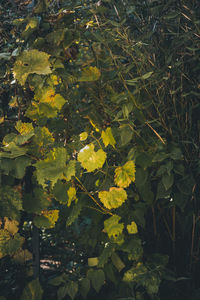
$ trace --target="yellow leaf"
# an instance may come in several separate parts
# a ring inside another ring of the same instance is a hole
[[[101,201],[104,205],[106,208],[111,209],[117,208],[121,206],[125,201],[127,199],[127,195],[125,190],[122,188],[111,187],[109,190],[110,191],[102,191],[98,193],[99,197]]]
[[[6,216],[4,219],[5,224],[4,227],[5,231],[6,230],[13,235],[17,233],[18,231],[18,227],[19,223],[15,220],[9,220]]]
[[[102,131],[101,137],[106,148],[109,144],[112,145],[114,148],[116,143],[116,142],[112,134],[112,131],[110,127],[109,127],[105,130],[107,131]]]
[[[70,206],[72,201],[77,199],[76,196],[76,189],[74,187],[70,187],[67,192],[68,197],[68,201],[67,206],[69,207]]]
[[[83,149],[81,149],[78,155],[78,161],[82,163],[80,164],[84,167],[83,168],[87,169],[88,172],[93,172],[94,170],[102,167],[106,159],[106,153],[101,149],[97,150],[99,151],[94,151],[94,144],[88,144],[90,145],[86,145]]]
[[[104,231],[108,233],[109,238],[114,237],[112,238],[116,238],[122,233],[124,226],[124,224],[119,222],[121,218],[121,217],[117,215],[113,215],[108,219],[104,221]]]
[[[114,180],[116,184],[120,187],[126,188],[127,187],[131,184],[130,183],[135,181],[135,171],[136,173],[135,167],[135,163],[132,161],[128,161],[124,166],[120,167],[118,167],[115,171],[115,176]]]
[[[88,135],[88,133],[86,132],[82,132],[80,135],[80,141],[83,141],[87,139]]]
[[[127,230],[129,234],[136,234],[138,231],[137,225],[133,220],[130,225],[127,225]]]

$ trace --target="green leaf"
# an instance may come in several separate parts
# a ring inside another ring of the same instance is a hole
[[[127,187],[133,182],[135,181],[135,172],[136,172],[135,168],[135,164],[133,161],[129,161],[126,163],[121,167],[116,168],[115,173],[115,177],[114,179],[116,184],[120,187],[126,188]]]
[[[36,175],[38,183],[42,185],[45,189],[47,183],[45,182],[50,181],[53,187],[58,180],[59,179],[63,179],[64,177],[64,172],[66,169],[66,161],[68,157],[67,153],[65,148],[54,148],[46,157],[44,160],[40,160],[33,165],[36,167]]]
[[[87,274],[87,278],[91,280],[93,288],[95,289],[97,293],[98,293],[103,285],[104,285],[105,277],[103,270],[99,269],[100,270],[96,270],[90,269]]]
[[[66,274],[64,272],[63,274],[52,279],[47,283],[54,286],[58,286],[64,283],[65,283],[68,278]]]
[[[135,181],[137,187],[139,187],[140,185],[140,187],[144,186],[144,185],[146,182],[148,178],[148,171],[141,168],[137,168],[136,176]]]
[[[40,216],[35,216],[33,220],[34,225],[39,228],[51,228],[51,224],[52,225],[49,219],[46,217],[42,215]]]
[[[139,263],[134,267],[130,268],[129,270],[125,272],[123,277],[123,281],[128,282],[132,282],[140,280],[140,276],[142,275],[142,276],[147,272],[147,268],[141,263]]]
[[[20,300],[42,300],[42,297],[43,291],[40,285],[39,280],[38,278],[34,280],[28,283],[28,285],[24,288],[21,298],[20,296]]]
[[[62,300],[67,294],[67,286],[65,285],[63,286],[62,286],[58,289],[57,294],[57,296],[58,300]]]
[[[131,140],[133,136],[133,132],[131,128],[129,126],[125,125],[124,125],[120,127],[120,132],[121,142],[121,146],[124,146],[128,144]]]
[[[101,136],[102,139],[105,146],[106,148],[109,144],[111,145],[115,148],[116,141],[115,140],[112,133],[112,130],[109,126],[108,128],[107,126],[106,131],[102,131]]]
[[[172,186],[174,181],[174,177],[173,173],[167,174],[169,173],[164,173],[166,174],[163,174],[162,178],[162,182],[166,190],[167,190]]]
[[[67,295],[69,295],[72,300],[74,300],[75,297],[78,291],[78,284],[76,282],[72,281],[69,281],[66,283]]]
[[[111,209],[117,208],[121,206],[125,201],[127,199],[127,195],[125,190],[122,188],[111,187],[109,190],[110,191],[102,191],[98,193],[99,197],[101,201],[104,205],[106,208]]]
[[[20,211],[22,211],[23,210],[22,205],[21,195],[20,190],[16,189],[18,188],[16,187],[5,186],[0,188],[0,216],[2,217],[6,217],[10,218],[14,220],[19,220],[20,218]]]
[[[126,267],[125,266],[125,265],[119,256],[116,252],[113,252],[111,256],[111,258],[112,262],[117,269],[118,271],[119,272]]]
[[[127,230],[129,234],[136,234],[138,232],[137,225],[133,220],[130,225],[127,225]]]
[[[96,67],[95,67],[89,66],[91,67],[86,67],[82,69],[82,73],[80,78],[77,80],[81,82],[94,81],[98,80],[100,78],[101,74],[100,70]]]
[[[47,209],[50,206],[51,202],[49,198],[48,199],[48,194],[46,194],[42,188],[37,187],[37,188],[34,189],[32,193],[25,194],[23,200],[23,207],[26,212],[31,213],[39,213],[43,210]]]
[[[66,226],[70,226],[78,217],[81,211],[82,207],[81,203],[78,200],[78,203],[74,205],[70,214],[66,222]]]
[[[76,172],[76,161],[74,160],[70,160],[65,169],[64,173],[65,179],[66,181],[70,181],[73,176],[75,176]]]
[[[78,160],[81,164],[83,168],[87,169],[88,172],[93,172],[94,170],[102,167],[106,159],[106,153],[101,149],[99,149],[96,153],[94,150],[94,144],[88,144],[90,145],[86,145],[83,149],[81,149],[78,155]]]
[[[50,64],[48,60],[50,56],[47,53],[38,51],[38,50],[33,49],[35,50],[24,51],[17,59],[14,65],[13,71],[14,77],[18,80],[21,85],[24,85],[29,74],[35,73],[44,75],[52,73],[51,69],[50,68]]]
[[[128,259],[131,260],[137,261],[141,259],[143,255],[143,253],[142,240],[135,236],[130,239],[132,240],[127,241],[123,244],[121,249],[120,250],[125,252],[128,253]]]
[[[58,180],[54,186],[53,191],[54,197],[55,195],[56,200],[63,204],[67,204],[68,200],[68,196],[67,192],[68,186],[65,182],[64,184],[61,180]]]
[[[124,226],[124,224],[119,222],[121,218],[121,217],[117,215],[113,215],[108,219],[104,221],[104,231],[108,233],[109,238],[113,237],[116,238],[122,233]]]
[[[80,282],[80,292],[84,299],[86,299],[88,293],[90,289],[90,280],[87,278],[83,278]]]
[[[10,142],[9,144],[5,145],[6,146],[1,149],[5,152],[0,152],[0,159],[3,158],[17,158],[17,157],[25,155],[27,151],[27,148],[25,147],[21,147],[17,146],[15,142]]]
[[[106,264],[108,260],[111,256],[114,250],[114,246],[113,243],[106,243],[105,247],[102,252],[100,256],[99,257],[98,267],[101,268],[103,268],[105,264]]]

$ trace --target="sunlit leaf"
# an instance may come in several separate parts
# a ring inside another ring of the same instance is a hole
[[[115,182],[119,187],[123,187],[125,188],[129,186],[131,182],[134,182],[135,180],[135,163],[133,161],[129,161],[122,166],[123,167],[118,167],[115,171]]]
[[[82,132],[80,135],[80,141],[83,141],[87,139],[88,135],[88,133],[86,132]]]
[[[113,237],[116,238],[122,233],[124,226],[124,224],[119,222],[121,218],[121,217],[117,215],[113,215],[108,219],[104,221],[104,231],[108,234],[109,238]]]
[[[106,153],[101,149],[95,152],[94,149],[94,144],[90,144],[81,149],[78,155],[78,160],[85,169],[87,169],[88,172],[93,172],[94,170],[102,167],[106,159]]]
[[[127,195],[125,190],[122,188],[111,187],[109,190],[110,191],[100,191],[98,194],[101,201],[104,205],[106,208],[111,209],[117,208],[121,206],[125,201],[127,199]]]
[[[91,257],[89,258],[88,259],[88,265],[89,267],[93,267],[98,265],[98,257]]]
[[[114,138],[112,132],[112,130],[109,126],[104,132],[103,130],[101,135],[103,142],[106,148],[109,144],[112,145],[114,148],[116,143],[116,142]]]
[[[77,199],[76,196],[76,189],[74,187],[70,187],[67,192],[68,198],[67,206],[69,207],[70,206],[72,201]]]
[[[28,75],[33,73],[46,75],[47,74],[52,73],[51,69],[50,68],[50,64],[48,60],[50,56],[47,53],[43,52],[34,49],[29,51],[25,50],[17,59],[14,66],[13,73],[15,77],[19,82],[22,85],[24,85],[28,76]]]
[[[129,234],[136,234],[138,232],[137,225],[133,220],[130,225],[127,225],[127,230]]]

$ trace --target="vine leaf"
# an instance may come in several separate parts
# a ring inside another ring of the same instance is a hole
[[[70,181],[71,179],[71,177],[75,176],[76,170],[76,161],[74,160],[70,160],[64,172],[65,179],[66,181]]]
[[[28,193],[24,195],[23,200],[23,207],[26,212],[33,213],[39,213],[43,210],[48,208],[50,206],[51,202],[50,198],[49,198],[47,193],[41,188],[40,187],[36,187],[31,193]]]
[[[124,224],[119,222],[121,218],[121,217],[117,215],[113,215],[108,219],[104,221],[104,231],[108,234],[109,238],[113,237],[116,238],[121,234],[124,228]]]
[[[135,163],[133,161],[129,161],[122,166],[123,167],[118,167],[115,171],[115,177],[114,179],[116,184],[120,187],[126,188],[127,187],[131,184],[130,183],[135,181]]]
[[[136,234],[138,231],[137,225],[133,220],[130,225],[127,225],[127,230],[129,234]]]
[[[80,291],[81,295],[84,297],[85,300],[90,289],[90,280],[87,278],[83,278],[80,282]]]
[[[81,82],[90,81],[94,81],[98,80],[101,75],[101,74],[100,70],[96,67],[88,66],[90,67],[86,67],[82,69],[82,73],[80,78],[77,80]]]
[[[46,210],[42,211],[42,216],[46,217],[49,221],[50,223],[50,227],[48,228],[52,228],[55,227],[55,223],[56,223],[59,217],[59,210],[55,210],[57,209],[53,210]]]
[[[46,182],[50,181],[52,185],[53,186],[54,186],[58,179],[63,179],[64,177],[64,172],[66,168],[66,161],[68,157],[68,155],[65,148],[54,148],[47,156],[44,160],[40,160],[33,165],[36,167],[36,175],[38,183],[42,185],[45,188],[47,184]]]
[[[106,153],[101,149],[99,149],[96,153],[94,150],[94,144],[88,144],[90,145],[86,145],[83,149],[81,149],[78,155],[78,160],[81,164],[83,168],[87,169],[88,172],[93,172],[94,170],[102,167],[106,159]]]
[[[104,132],[103,130],[101,135],[103,142],[106,148],[109,144],[111,145],[115,148],[116,141],[115,140],[112,133],[112,130],[109,126]]]
[[[97,293],[99,292],[104,283],[105,279],[105,275],[102,269],[97,270],[89,269],[87,274],[87,278],[91,280],[93,288],[95,289]]]
[[[70,207],[72,202],[72,201],[77,199],[76,196],[76,189],[74,187],[70,187],[67,192],[68,197],[68,201],[67,206]]]
[[[34,74],[32,73],[40,74],[44,75],[52,73],[51,69],[50,68],[50,64],[48,60],[50,56],[47,53],[39,51],[35,49],[32,50],[26,51],[25,51],[19,56],[14,65],[13,73],[15,78],[18,80],[21,85],[24,85],[29,74]]]
[[[110,191],[100,191],[98,194],[101,201],[104,205],[106,208],[111,209],[120,207],[125,201],[127,199],[127,195],[126,191],[122,188],[111,187],[109,190]]]
[[[4,219],[4,229],[8,231],[10,234],[15,235],[18,231],[19,227],[18,229],[19,222],[15,220],[9,220],[6,216]]]
[[[24,289],[21,297],[20,300],[42,300],[42,297],[43,291],[40,285],[39,280],[38,278],[28,283],[26,287]]]
[[[82,132],[80,135],[80,141],[83,141],[87,139],[88,135],[88,133],[86,132]]]

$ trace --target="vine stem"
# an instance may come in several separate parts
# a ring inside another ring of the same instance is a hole
[[[90,194],[82,183],[79,179],[80,178],[75,177],[78,182],[79,182],[80,186],[81,189],[87,193],[87,194],[95,203],[101,210],[102,213],[107,214],[114,215],[109,211],[108,211],[101,206],[94,197]]]

